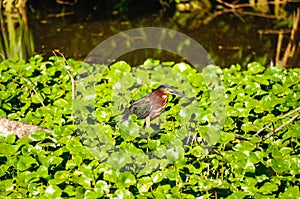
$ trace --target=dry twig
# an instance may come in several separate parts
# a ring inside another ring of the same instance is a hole
[[[42,105],[42,106],[46,106],[45,105],[40,95],[35,88],[32,82],[23,76],[18,73],[15,68],[11,65],[10,66],[14,72],[28,84],[29,84],[29,85],[36,95],[38,99]]]
[[[296,13],[294,15],[293,21],[293,25],[292,30],[259,30],[259,33],[260,35],[265,34],[277,34],[278,36],[277,47],[276,52],[275,65],[280,65],[284,67],[286,67],[288,65],[289,59],[290,59],[296,56],[298,56],[294,54],[296,53],[297,45],[300,46],[300,43],[297,44],[295,37],[297,35],[300,18],[300,9],[298,9]],[[284,38],[284,34],[290,34],[289,42],[287,46],[283,56],[282,59],[280,59],[281,55],[282,45]]]
[[[289,57],[293,57],[296,50],[295,37],[296,33],[298,30],[298,26],[300,18],[300,9],[299,7],[297,11],[294,15],[293,24],[292,32],[291,30],[290,40],[287,47],[283,57],[282,60],[282,65],[286,67]]]
[[[65,68],[71,79],[72,85],[72,100],[75,100],[76,96],[75,97],[76,88],[74,75],[72,73],[70,69],[70,67],[66,59],[62,53],[57,50],[54,50],[53,52],[56,57],[58,58],[57,54],[55,53],[58,53],[64,58],[66,66],[65,64]]]
[[[265,136],[264,139],[265,140],[267,139],[276,133],[281,130],[286,126],[295,120],[300,116],[300,113],[298,113],[289,120],[280,126],[270,133]]]
[[[226,2],[222,0],[215,0],[219,3],[225,6],[224,10],[223,10],[216,12],[210,16],[210,18],[214,18],[220,15],[225,14],[231,12],[234,14],[243,21],[240,15],[248,15],[261,17],[275,19],[279,17],[271,14],[260,13],[248,11],[244,10],[244,8],[249,8],[253,7],[253,4],[247,3],[236,4],[235,2],[231,3]],[[276,5],[284,5],[288,3],[297,2],[299,2],[296,0],[284,0],[280,1],[274,1],[262,2],[258,2],[254,5],[257,6]]]
[[[300,113],[299,113],[294,116],[288,121],[284,124],[274,130],[270,133],[266,135],[264,139],[267,139],[268,138],[275,133],[279,131],[284,127],[289,124],[293,121],[299,117]],[[300,107],[296,108],[296,109],[289,112],[279,118],[276,122],[283,119],[295,113],[296,112],[300,111]],[[256,136],[257,136],[266,129],[273,125],[275,122],[271,122],[271,123],[265,126],[261,129],[255,134],[253,135]]]

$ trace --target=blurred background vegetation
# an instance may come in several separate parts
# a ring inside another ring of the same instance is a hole
[[[52,50],[59,50],[68,57],[84,60],[82,59],[96,46],[107,38],[122,31],[138,27],[152,26],[170,28],[184,33],[198,41],[209,53],[218,66],[227,67],[238,62],[244,67],[249,61],[258,61],[265,65],[280,65],[284,67],[296,67],[300,66],[299,12],[300,0],[236,0],[232,1],[214,0],[149,0],[145,1],[135,0],[40,0],[0,0],[1,8],[0,21],[1,25],[0,48],[0,59],[7,59],[15,57],[26,60],[34,54],[42,54],[46,57],[52,55]],[[185,59],[164,51],[149,50],[136,51],[125,55],[119,58],[127,61],[134,66],[143,62],[146,58],[150,57],[162,60],[170,60],[181,61]]]

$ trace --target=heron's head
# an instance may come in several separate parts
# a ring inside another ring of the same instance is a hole
[[[173,88],[170,86],[165,84],[160,86],[156,89],[156,92],[159,92],[160,95],[170,95],[168,94],[175,95],[185,97],[187,96],[185,95],[184,94],[177,91]]]

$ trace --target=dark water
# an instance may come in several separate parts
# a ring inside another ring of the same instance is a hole
[[[172,13],[162,13],[154,9],[150,9],[146,12],[138,11],[125,16],[117,15],[94,14],[89,10],[68,10],[62,7],[43,12],[29,12],[30,23],[30,27],[33,33],[36,53],[43,53],[47,57],[53,55],[52,50],[59,50],[68,58],[73,58],[83,60],[91,50],[103,41],[116,34],[133,28],[144,27],[160,27],[167,28],[179,31],[194,39],[206,49],[216,64],[222,67],[226,67],[238,63],[244,65],[251,61],[259,61],[263,64],[267,64],[273,59],[276,46],[276,37],[271,35],[261,37],[258,32],[260,29],[272,29],[272,23],[268,19],[249,17],[244,17],[242,20],[231,14],[223,15],[213,20],[207,24],[194,27],[187,22],[185,26],[179,25],[172,17]],[[151,49],[145,49],[131,52],[120,57],[119,60],[124,60],[133,65],[139,65],[147,58],[159,59],[165,61],[171,60],[176,61],[183,61],[184,58],[168,52]]]

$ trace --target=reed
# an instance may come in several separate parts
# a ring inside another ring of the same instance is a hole
[[[0,13],[0,26],[1,30],[0,39],[0,59],[8,59],[16,57],[20,59],[26,59],[32,56],[34,51],[34,43],[33,39],[32,34],[29,28],[25,8],[26,0],[21,0],[17,1],[13,0],[8,0],[4,2],[0,0],[1,5],[0,9],[4,11]]]

